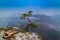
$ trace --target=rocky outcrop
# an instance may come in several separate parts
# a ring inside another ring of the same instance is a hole
[[[31,34],[27,33],[23,33],[19,32],[21,33],[15,34],[15,39],[18,40],[41,40],[41,38],[39,38],[39,36],[35,33],[29,33]]]
[[[21,32],[20,31],[18,32],[18,30],[8,30],[8,31],[2,30],[0,31],[0,40],[42,40],[41,36],[38,33],[35,33],[35,32]],[[9,37],[4,38],[5,35],[4,35],[6,33],[9,34],[10,38]],[[12,39],[9,39],[12,38]],[[9,34],[9,33],[11,33]],[[11,35],[10,34],[11,34]],[[13,34],[13,35],[12,34]],[[11,35],[12,35],[12,36]]]

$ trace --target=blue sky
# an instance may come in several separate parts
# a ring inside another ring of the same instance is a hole
[[[34,13],[44,14],[50,16],[57,15],[55,14],[60,15],[60,0],[0,0],[0,17],[8,17],[13,15],[17,15],[20,13],[26,12],[30,10],[34,11]],[[18,13],[18,14],[17,14],[17,13]]]
[[[55,7],[60,8],[60,0],[0,0],[0,7],[19,7],[32,6],[36,6],[46,8],[51,7]]]

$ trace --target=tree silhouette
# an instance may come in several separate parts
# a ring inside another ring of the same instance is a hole
[[[28,21],[27,25],[25,26],[23,30],[25,31],[29,31],[27,30],[31,27],[36,28],[37,26],[37,24],[32,22],[30,19],[31,14],[32,16],[32,11],[28,11],[28,13],[21,14],[23,15],[19,18],[23,19],[27,19]]]

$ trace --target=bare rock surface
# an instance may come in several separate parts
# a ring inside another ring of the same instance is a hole
[[[37,35],[34,33],[29,33],[31,34],[25,33],[21,33],[21,32],[17,34],[15,34],[15,39],[18,40],[41,40],[38,35]]]
[[[18,31],[20,32],[13,30],[15,31],[11,30],[5,31],[6,30],[1,30],[0,33],[0,40],[10,40],[8,38],[6,39],[2,38],[4,37],[4,33],[8,33],[7,34],[11,31],[14,33],[12,37],[11,38],[13,37],[13,40],[42,40],[41,36],[37,33],[33,32],[22,32]],[[16,32],[17,32],[17,33],[16,34]]]

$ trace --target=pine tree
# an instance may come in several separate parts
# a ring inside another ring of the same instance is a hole
[[[32,11],[28,11],[28,13],[21,14],[23,15],[19,18],[23,19],[27,19],[28,21],[27,25],[25,26],[23,30],[25,31],[29,31],[27,30],[31,27],[36,28],[37,26],[37,24],[32,22],[30,19],[30,16],[32,16]]]

